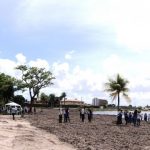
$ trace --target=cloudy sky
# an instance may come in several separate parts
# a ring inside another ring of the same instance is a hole
[[[16,76],[15,66],[19,64],[25,64],[32,66],[44,67],[52,71],[56,78],[55,85],[43,90],[46,94],[54,93],[59,96],[62,92],[66,92],[68,98],[76,98],[81,99],[88,103],[91,103],[92,98],[95,97],[108,99],[111,104],[111,100],[108,94],[104,92],[104,84],[108,79],[118,73],[130,81],[129,87],[130,89],[131,105],[150,105],[150,30],[150,1],[148,0],[140,1],[142,0],[81,0],[10,0],[6,0],[4,1],[0,1],[0,71],[13,76]],[[130,105],[123,99],[121,99],[121,105]],[[22,93],[27,97],[28,97],[28,93]]]

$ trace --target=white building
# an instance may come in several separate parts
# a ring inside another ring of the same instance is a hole
[[[94,98],[92,100],[92,105],[95,106],[107,106],[108,105],[108,101],[104,99]]]
[[[76,99],[66,99],[65,101],[65,105],[80,105],[78,106],[83,105],[84,105],[84,101],[83,101]],[[60,104],[63,105],[64,104],[64,100],[60,101]]]

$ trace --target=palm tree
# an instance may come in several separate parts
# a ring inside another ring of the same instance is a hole
[[[67,96],[65,92],[62,92],[61,96],[60,97],[61,100],[64,99],[64,107],[65,105],[65,100],[66,96]]]
[[[122,94],[129,103],[130,101],[130,99],[127,93],[128,91],[129,93],[129,89],[127,87],[128,82],[129,84],[128,80],[127,80],[123,78],[118,74],[117,75],[115,79],[110,78],[106,84],[105,82],[105,91],[109,92],[110,94],[110,98],[111,96],[112,100],[116,99],[117,96],[118,102],[118,109],[119,111],[120,101],[120,94]]]
[[[55,103],[55,98],[56,98],[55,94],[50,94],[49,97],[49,105],[52,107],[54,107]]]

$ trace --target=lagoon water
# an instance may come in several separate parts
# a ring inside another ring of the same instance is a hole
[[[94,111],[93,114],[108,115],[117,115],[118,112],[116,111]]]
[[[94,111],[93,114],[107,115],[117,115],[118,113],[118,111]],[[146,114],[144,113],[150,114],[150,111],[142,111],[141,114]]]

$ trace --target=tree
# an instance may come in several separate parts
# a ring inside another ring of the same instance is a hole
[[[1,73],[0,76],[0,99],[2,100],[1,103],[6,103],[14,97],[14,93],[15,89],[14,88],[16,80],[16,79],[10,76],[3,73]]]
[[[67,96],[65,92],[62,92],[61,97],[60,95],[60,100],[64,99],[64,107],[65,105],[65,100],[66,96]]]
[[[31,112],[32,110],[32,106],[34,103],[35,98],[37,98],[39,93],[41,89],[53,84],[52,81],[54,79],[55,79],[50,71],[46,71],[45,68],[29,67],[28,67],[25,65],[20,65],[15,68],[21,71],[22,71],[22,81],[19,86],[23,89],[26,88],[28,88],[31,101]]]
[[[128,95],[127,96],[127,92],[129,92],[129,89],[127,87],[128,82],[129,84],[128,80],[127,80],[123,78],[118,74],[117,74],[115,79],[110,78],[106,84],[105,82],[105,91],[109,92],[110,94],[110,98],[111,96],[112,100],[116,99],[117,96],[118,102],[118,109],[119,111],[120,101],[120,94],[122,94],[125,98],[126,100],[130,101],[130,99]]]
[[[56,94],[50,94],[49,97],[49,106],[54,107],[55,103],[56,96],[54,95]]]
[[[48,98],[49,99],[48,95],[44,94],[46,93],[41,93],[40,98],[41,102],[45,104],[49,103],[48,102]]]
[[[13,101],[16,103],[20,104],[22,107],[24,105],[25,99],[22,95],[16,95],[15,97],[14,95]]]

